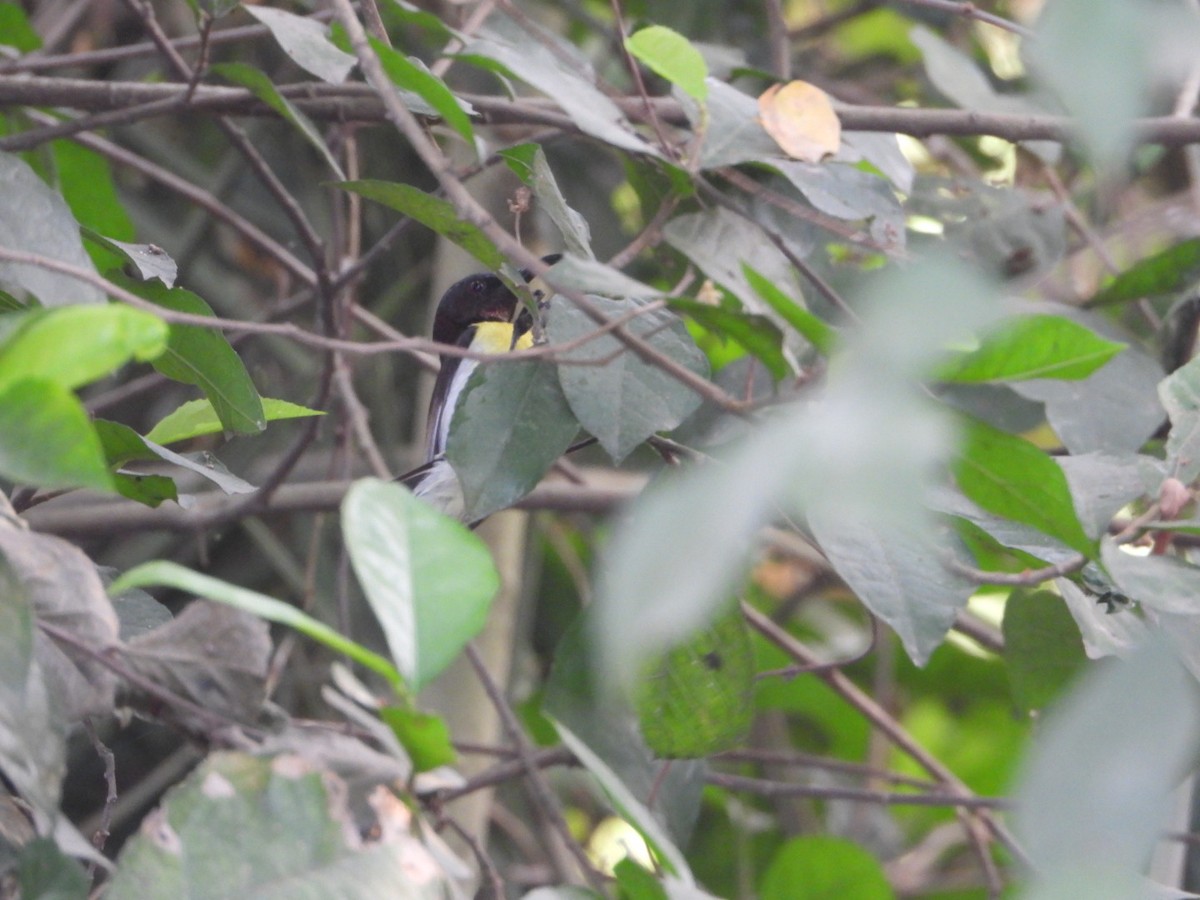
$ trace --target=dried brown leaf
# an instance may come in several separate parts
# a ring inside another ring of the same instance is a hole
[[[827,94],[818,87],[803,81],[795,80],[783,85],[777,84],[770,87],[758,99],[759,111],[763,127],[789,157],[813,164],[838,152],[841,140],[841,124]]]

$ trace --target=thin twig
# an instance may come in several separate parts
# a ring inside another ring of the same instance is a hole
[[[711,757],[715,761],[746,762],[778,768],[792,767],[820,769],[893,784],[903,785],[926,791],[937,787],[937,783],[930,780],[892,772],[865,763],[858,763],[795,751],[781,751],[758,748],[747,748],[720,752]]]
[[[780,81],[786,82],[791,79],[791,64],[790,41],[781,0],[764,0],[764,9],[768,27],[768,37],[770,68],[771,74]]]
[[[83,718],[83,726],[97,754],[103,763],[106,789],[105,801],[101,810],[99,823],[92,835],[92,843],[97,851],[103,851],[111,832],[113,810],[118,799],[115,756],[110,748],[106,746],[100,738],[91,717]]]
[[[91,50],[72,50],[51,56],[37,51],[25,55],[15,60],[8,60],[0,63],[0,75],[36,72],[61,68],[77,69],[104,66],[123,61],[153,56],[160,52],[159,46],[149,40],[134,44]],[[232,43],[241,43],[270,36],[271,32],[265,25],[255,24],[214,29],[209,39],[210,46]],[[199,34],[172,38],[170,42],[177,50],[187,50],[199,46],[201,39]],[[327,20],[331,14],[327,11],[319,11],[309,17],[316,21]]]
[[[960,779],[939,760],[922,747],[894,718],[839,670],[826,670],[817,674],[895,744],[902,751],[928,772],[942,785],[964,799],[976,796]],[[741,608],[748,623],[799,662],[810,665],[821,662],[804,645],[748,603],[743,602]],[[1019,859],[1026,860],[1024,852],[1004,827],[982,809],[979,813],[989,831]]]
[[[350,425],[350,430],[360,450],[364,455],[373,473],[378,477],[385,480],[391,477],[390,469],[371,433],[367,409],[357,395],[349,369],[344,361],[339,360],[335,370],[334,382],[341,405]]]
[[[1077,554],[1059,563],[1041,568],[1014,573],[999,572],[977,569],[950,557],[944,558],[943,563],[950,570],[967,578],[975,583],[1002,586],[1032,586],[1081,570],[1089,560],[1081,554]]]
[[[118,647],[96,648],[67,630],[44,620],[38,620],[38,627],[53,640],[87,656],[169,708],[178,709],[197,721],[206,723],[211,730],[205,734],[206,738],[218,744],[236,745],[245,742],[234,739],[234,728],[248,735],[256,732],[232,717],[213,711],[171,691],[124,664],[117,656],[120,652]]]
[[[499,715],[508,740],[513,744],[526,775],[531,797],[535,805],[570,851],[584,876],[598,891],[603,885],[603,878],[595,870],[583,849],[572,836],[557,798],[542,778],[532,747],[513,711],[489,672],[473,642],[466,645],[466,654],[485,692]],[[562,881],[568,880],[568,873],[561,871],[557,873]],[[549,857],[557,867],[557,855],[552,852]]]
[[[673,193],[662,201],[651,220],[629,244],[610,258],[607,265],[621,270],[628,265],[646,248],[657,245],[661,239],[662,228],[678,206],[681,198]]]
[[[948,12],[1000,28],[1031,40],[1035,36],[1029,29],[1004,17],[982,10],[973,2],[957,2],[957,0],[895,0],[910,6],[921,7],[941,12]]]
[[[516,757],[496,764],[470,778],[461,786],[438,792],[437,797],[440,802],[445,804],[474,793],[506,782],[525,774],[529,763],[541,768],[578,764],[573,753],[565,747],[552,747],[533,751],[528,760],[520,758],[519,749],[505,748],[495,748],[494,752],[503,752]],[[456,743],[456,749],[461,749],[460,745]]]
[[[754,794],[766,797],[802,797],[819,800],[836,800],[864,802],[890,806],[903,805],[926,806],[950,806],[965,809],[1007,809],[1010,804],[1007,799],[974,795],[966,796],[954,791],[917,793],[893,792],[856,788],[791,783],[716,772],[710,772],[704,777],[707,783],[730,790]]]
[[[76,134],[72,141],[163,185],[209,213],[216,219],[223,222],[305,284],[311,286],[316,283],[316,276],[313,270],[272,237],[212,194],[170,171],[111,141],[93,134]],[[27,113],[34,121],[53,122],[53,118],[34,109]]]
[[[456,820],[450,817],[444,817],[441,821],[451,828],[470,849],[478,862],[481,871],[487,879],[489,893],[479,894],[486,900],[502,900],[506,895],[503,879],[493,860],[488,856],[480,842],[472,835]]]
[[[616,31],[616,45],[625,65],[631,76],[638,97],[643,101],[646,114],[663,152],[669,159],[679,160],[678,149],[668,140],[663,124],[650,100],[639,65],[626,46],[628,35],[621,6],[619,0],[610,0]]]

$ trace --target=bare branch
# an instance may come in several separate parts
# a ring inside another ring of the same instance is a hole
[[[1045,140],[1069,143],[1074,140],[1074,123],[1066,116],[985,113],[972,110],[845,105],[837,110],[844,130],[899,133],[916,137],[993,135],[1013,142]],[[154,102],[177,105],[186,94],[186,84],[127,82],[99,82],[82,79],[0,76],[0,106],[49,106],[91,111],[121,109]],[[369,85],[354,83],[336,85],[303,82],[280,86],[280,92],[314,120],[381,123],[388,119],[383,102]],[[479,112],[484,124],[551,125],[567,133],[580,134],[579,130],[552,100],[539,98],[511,99],[494,95],[462,94]],[[278,115],[244,88],[201,84],[186,107],[188,111],[220,115],[274,116]],[[1135,119],[1130,125],[1137,143],[1179,146],[1200,142],[1200,119],[1195,117],[1161,116]],[[649,121],[646,102],[662,121],[681,126],[688,124],[681,105],[671,98],[627,96],[612,98],[625,115],[636,121]],[[0,150],[22,150],[42,143],[38,131],[0,138]],[[151,109],[146,115],[161,115]]]
[[[78,539],[105,537],[117,532],[124,534],[149,531],[200,532],[235,521],[247,514],[238,498],[216,491],[206,491],[193,496],[193,503],[186,509],[169,502],[154,509],[126,499],[97,500],[80,494],[32,509],[21,515],[37,531]],[[636,496],[640,488],[640,480],[631,479],[616,486],[577,485],[558,481],[544,482],[515,506],[522,509],[604,514]],[[273,516],[305,512],[332,512],[338,509],[349,485],[347,481],[317,481],[285,484],[278,489],[264,508],[254,510],[255,515]]]

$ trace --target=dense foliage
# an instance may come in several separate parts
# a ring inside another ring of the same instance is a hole
[[[7,895],[29,897],[592,897],[1075,897],[1188,896],[1190,822],[1169,820],[1173,796],[1200,747],[1200,576],[1192,484],[1200,474],[1198,100],[1200,19],[1183,0],[626,2],[234,4],[225,0],[0,4],[0,801],[0,877]],[[428,371],[447,349],[426,338],[430,306],[453,280],[496,271],[534,312],[534,348],[480,360],[452,417],[446,455],[461,485],[470,528],[421,501],[393,478],[420,463]]]

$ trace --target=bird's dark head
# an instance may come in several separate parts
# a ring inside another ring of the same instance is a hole
[[[435,312],[432,336],[438,343],[457,344],[465,332],[472,326],[485,321],[511,321],[519,301],[517,297],[498,276],[491,274],[475,274],[462,279],[450,286],[442,297]],[[551,265],[562,257],[558,254],[542,258],[544,262]],[[522,274],[527,281],[532,280],[532,273],[522,269]]]
[[[519,299],[497,276],[488,274],[475,274],[462,279],[449,287],[439,302],[435,313],[432,338],[440,343],[455,344],[468,328],[483,321],[510,321]]]

